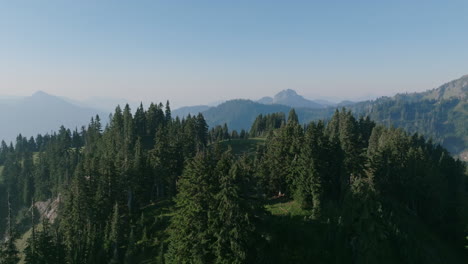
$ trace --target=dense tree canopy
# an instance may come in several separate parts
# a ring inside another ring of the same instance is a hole
[[[5,234],[0,247],[0,263],[17,263],[21,256],[26,263],[342,263],[442,263],[452,263],[465,258],[463,251],[467,229],[467,180],[465,163],[451,157],[446,150],[417,134],[411,135],[402,130],[377,125],[367,117],[357,119],[347,110],[336,111],[330,120],[311,122],[303,127],[293,109],[286,120],[284,113],[257,117],[250,132],[229,131],[227,124],[209,129],[202,114],[181,119],[172,117],[169,102],[162,104],[151,104],[146,110],[141,104],[133,113],[128,105],[123,108],[117,107],[106,126],[102,128],[100,116],[93,117],[88,127],[72,130],[62,127],[56,133],[27,138],[19,135],[15,144],[0,143],[0,204],[0,234]],[[221,144],[237,144],[250,136],[263,138],[255,151],[236,156],[230,148],[223,153]],[[43,208],[34,201],[56,201],[57,217],[51,217],[50,208]],[[18,252],[14,242],[26,233],[30,234],[23,252]],[[457,257],[436,250],[441,244]],[[295,214],[284,208],[291,205],[297,205]]]

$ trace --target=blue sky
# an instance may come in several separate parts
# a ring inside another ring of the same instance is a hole
[[[25,1],[0,1],[0,94],[17,95],[28,95],[38,90],[79,99],[94,96],[124,97],[131,100],[162,101],[169,99],[177,106],[206,103],[234,98],[257,98],[290,88],[310,98],[357,98],[372,95],[390,95],[398,92],[427,90],[468,73],[468,1],[236,1],[105,1],[65,1]]]

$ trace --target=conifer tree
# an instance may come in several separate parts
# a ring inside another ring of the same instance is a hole
[[[120,263],[121,254],[120,249],[122,245],[122,225],[119,212],[119,207],[117,203],[114,205],[112,218],[110,224],[110,230],[109,239],[110,249],[111,263]]]
[[[197,148],[199,151],[204,149],[204,148],[208,143],[208,126],[202,114],[200,112],[196,118],[197,138]]]
[[[0,245],[0,264],[17,264],[19,261],[19,253],[15,245],[12,240],[8,240],[10,241],[5,242]]]
[[[214,165],[212,159],[209,154],[203,153],[199,153],[188,164],[179,182],[178,186],[179,192],[176,197],[176,212],[171,220],[169,244],[168,252],[166,256],[167,263],[211,263],[215,258],[211,251],[211,247],[214,240],[213,235],[209,225],[209,213],[213,208],[213,193],[212,189],[215,187],[213,174]]]
[[[166,102],[165,113],[165,119],[167,124],[171,122],[172,121],[171,110],[170,106],[169,101]]]
[[[136,136],[139,137],[144,138],[146,135],[146,122],[145,111],[141,102],[140,105],[137,109],[134,116],[134,124]]]
[[[21,171],[21,177],[23,181],[22,200],[23,205],[28,205],[33,197],[35,193],[34,186],[34,176],[33,178],[34,167],[32,154],[33,153],[28,151],[24,153],[23,159],[23,163]]]
[[[135,141],[135,137],[134,122],[130,108],[128,104],[126,104],[126,105],[123,112],[123,126],[124,148],[124,159],[126,160],[130,159],[130,155],[133,153],[133,146]]]
[[[289,123],[292,122],[299,123],[299,121],[298,117],[294,108],[292,108],[289,113],[288,116],[287,122]]]
[[[42,226],[42,231],[37,232],[35,235],[28,240],[28,245],[25,250],[25,263],[32,264],[56,264],[63,263],[64,260],[63,257],[58,254],[60,249],[57,248],[58,245],[50,231],[50,228],[47,220],[44,220]]]
[[[14,238],[12,222],[12,213],[10,196],[10,192],[9,191],[7,195],[8,215],[7,221],[8,226],[7,233],[7,240],[4,242],[0,243],[0,264],[14,264],[18,263],[19,259],[19,253],[14,242]]]
[[[77,169],[72,183],[71,184],[71,189],[65,200],[63,218],[61,222],[61,229],[64,235],[64,244],[66,245],[68,254],[67,257],[67,261],[71,263],[85,263],[87,256],[87,247],[86,243],[87,239],[86,227],[88,223],[89,205],[88,201],[89,197],[87,190],[86,181],[82,165],[80,164]]]
[[[290,121],[276,132],[270,131],[270,135],[267,141],[267,150],[263,160],[268,168],[265,172],[269,172],[266,176],[271,194],[282,194],[286,193],[290,196],[294,190],[294,181],[298,174],[295,166],[299,157],[301,147],[303,138],[303,128],[296,122],[294,117],[292,117]],[[292,111],[292,116],[296,114]]]
[[[246,263],[252,240],[254,229],[251,212],[246,206],[245,197],[242,197],[241,182],[241,177],[247,176],[239,163],[233,164],[233,158],[229,152],[226,152],[218,163],[216,170],[219,178],[219,192],[214,196],[215,204],[214,212],[211,215],[212,229],[214,233],[215,241],[213,248],[214,253],[216,257],[215,263]]]
[[[136,254],[137,256],[136,247],[136,242],[133,228],[132,227],[130,233],[128,236],[128,243],[125,254],[124,263],[133,264],[131,263],[136,263]]]
[[[319,218],[322,214],[322,210],[326,199],[331,200],[333,199],[333,180],[336,176],[333,175],[333,168],[337,164],[333,164],[330,160],[333,154],[329,140],[325,133],[323,122],[319,121],[318,123],[311,123],[308,127],[304,139],[304,147],[303,145],[298,167],[300,167],[300,175],[298,178],[299,182],[295,185],[298,198],[302,203],[303,207],[312,207],[314,217]]]

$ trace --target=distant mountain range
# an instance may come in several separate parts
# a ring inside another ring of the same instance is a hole
[[[284,106],[291,108],[324,109],[329,107],[348,106],[356,103],[355,102],[349,101],[344,101],[339,103],[335,103],[324,100],[310,100],[300,95],[295,91],[291,89],[281,91],[272,97],[267,96],[255,101],[244,99],[235,99],[218,104],[214,106],[204,105],[188,106],[179,108],[173,111],[173,116],[186,117],[188,114],[195,115],[201,112],[206,112],[211,109],[219,109],[218,106],[223,108],[223,104],[231,105],[236,103],[241,105],[248,104],[250,110],[255,103],[263,110],[272,111],[286,109]],[[261,105],[268,105],[272,107],[259,106]],[[213,121],[214,125],[218,122]],[[259,112],[255,110],[254,113]],[[225,121],[228,123],[229,119]],[[216,113],[216,110],[212,111]]]
[[[294,90],[285,90],[272,97],[264,97],[257,101],[247,100],[231,100],[214,107],[205,110],[206,106],[187,107],[181,111],[175,110],[182,115],[190,112],[193,116],[197,111],[203,113],[209,125],[214,126],[226,123],[230,129],[242,130],[241,129],[249,130],[254,119],[260,114],[279,112],[288,113],[291,108],[295,108],[298,114],[300,122],[305,123],[319,119],[327,119],[332,116],[336,108],[345,107],[349,109],[357,116],[369,116],[376,122],[391,126],[400,127],[412,133],[416,132],[428,138],[432,138],[435,143],[440,143],[450,151],[464,160],[468,161],[468,74],[458,79],[447,83],[437,88],[420,93],[412,93],[398,94],[392,97],[382,97],[377,99],[357,103],[349,101],[344,101],[338,104],[309,100],[299,95]]]
[[[329,107],[346,106],[351,105],[356,103],[349,101],[344,101],[338,104],[323,100],[309,100],[298,94],[295,90],[288,89],[279,92],[275,96],[271,97],[266,96],[256,101],[245,99],[238,99],[230,100],[213,107],[203,105],[183,107],[173,111],[173,116],[186,117],[188,114],[195,115],[199,113],[203,113],[210,126],[220,125],[227,123],[230,128],[238,130],[244,129],[248,130],[258,114],[265,114],[277,112],[283,112],[287,113],[291,108],[295,108],[300,113],[304,113],[301,118],[304,122],[309,121],[314,118],[318,118],[326,116],[330,111]]]
[[[183,107],[173,111],[173,115],[182,118],[189,114],[194,115],[202,113],[210,126],[222,125],[226,123],[230,129],[240,130],[242,129],[249,130],[252,123],[259,114],[265,114],[279,112],[287,113],[292,108],[296,108],[302,121],[306,122],[316,118],[320,118],[327,117],[331,111],[331,106],[336,106],[338,105],[327,101],[315,101],[309,100],[298,94],[294,90],[288,89],[280,92],[273,97],[264,97],[259,100],[255,101],[244,99],[238,99],[230,100],[213,107],[203,105]],[[345,102],[346,105],[353,102]]]
[[[215,106],[201,105],[184,107],[173,110],[172,115],[182,118],[188,115],[195,115],[202,112],[210,127],[227,124],[231,130],[249,130],[252,123],[258,115],[279,112],[288,113],[291,108],[295,108],[301,123],[307,123],[314,120],[330,118],[338,107],[345,107],[353,111],[356,116],[369,116],[378,123],[400,127],[410,132],[417,132],[443,145],[453,153],[468,161],[468,74],[458,79],[447,83],[437,88],[420,93],[407,93],[361,102],[344,101],[338,104],[320,100],[309,100],[298,94],[293,90],[284,90],[272,97],[264,97],[257,101],[238,99],[227,101]],[[97,98],[83,102],[55,96],[42,92],[38,92],[28,97],[0,97],[0,140],[13,141],[20,132],[24,136],[34,136],[39,133],[46,133],[57,130],[61,125],[72,129],[89,123],[91,117],[99,114],[104,124],[107,120],[109,113],[113,112],[117,104],[124,105],[124,100]],[[137,103],[131,102],[131,108],[136,109]]]
[[[103,123],[107,121],[108,113],[92,108],[82,107],[68,102],[62,98],[39,91],[28,97],[0,98],[0,131],[0,140],[4,140],[7,142],[15,140],[17,135],[21,133],[25,137],[35,136],[39,133],[43,134],[58,130],[61,125],[71,129],[78,128],[79,130],[81,126],[89,124],[90,119],[98,113],[101,117]]]

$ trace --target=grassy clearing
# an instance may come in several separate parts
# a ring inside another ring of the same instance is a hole
[[[281,198],[279,199],[270,200],[272,201],[264,207],[269,212],[274,216],[308,216],[312,215],[310,210],[305,210],[300,207],[299,203],[293,200],[289,200]]]
[[[15,244],[17,248],[20,253],[19,255],[20,257],[20,261],[17,263],[21,264],[25,263],[25,256],[23,253],[27,245],[27,241],[32,235],[32,229],[31,227],[28,231],[23,234],[20,238],[15,241]],[[35,226],[36,232],[42,230],[42,224],[39,224]]]
[[[328,225],[315,221],[310,218],[311,214],[309,210],[302,209],[299,203],[293,200],[284,197],[270,200],[265,206],[266,211],[270,213],[264,220],[262,224],[268,232],[266,239],[268,243],[265,249],[266,255],[265,263],[339,263],[334,260],[330,253],[324,251],[332,249],[331,241],[326,239],[331,229]]]

